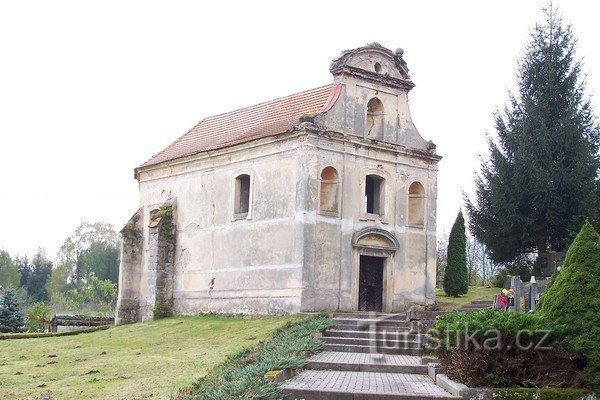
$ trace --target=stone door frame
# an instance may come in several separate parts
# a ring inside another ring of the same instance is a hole
[[[393,296],[393,283],[395,253],[399,248],[399,243],[394,234],[385,230],[377,228],[366,228],[354,233],[352,239],[353,253],[353,266],[354,282],[352,290],[352,311],[359,311],[360,268],[360,260],[361,256],[369,256],[383,258],[382,309],[383,312],[391,312]]]

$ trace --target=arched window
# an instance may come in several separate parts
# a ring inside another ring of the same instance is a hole
[[[421,183],[417,182],[413,182],[409,187],[408,202],[408,225],[412,226],[423,227],[424,225],[425,203],[425,192],[424,188]]]
[[[338,173],[334,167],[325,167],[321,173],[320,196],[320,205],[319,210],[323,213],[338,213],[339,207],[338,193],[339,177]]]
[[[365,195],[364,199],[365,209],[365,213],[370,214],[384,215],[384,189],[385,179],[377,175],[372,174],[365,177]]]
[[[243,174],[236,177],[235,184],[235,195],[234,212],[235,219],[244,218],[248,215],[250,204],[250,176],[247,174]]]
[[[373,98],[368,102],[367,107],[366,136],[368,138],[383,139],[383,126],[384,108],[382,102],[377,98]]]

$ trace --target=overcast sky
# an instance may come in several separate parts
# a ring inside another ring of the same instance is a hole
[[[0,250],[32,255],[40,245],[53,257],[59,245],[83,220],[112,222],[119,229],[138,208],[138,188],[132,170],[204,117],[319,86],[333,81],[327,66],[343,50],[376,41],[392,49],[402,46],[415,86],[409,96],[414,122],[425,139],[434,141],[443,159],[439,165],[438,232],[448,232],[462,203],[461,190],[471,191],[479,153],[486,154],[485,133],[493,131],[493,111],[505,103],[507,90],[514,88],[517,64],[535,21],[541,18],[538,1],[306,1],[290,2],[126,1],[2,1],[0,9]],[[566,20],[572,22],[579,41],[579,55],[584,57],[590,94],[600,92],[599,7],[593,1],[557,1]]]

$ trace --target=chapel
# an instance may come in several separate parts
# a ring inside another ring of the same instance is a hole
[[[280,314],[308,311],[363,311],[396,312],[431,305],[435,298],[437,166],[440,158],[433,143],[422,138],[412,121],[407,97],[414,86],[401,48],[393,51],[375,43],[344,52],[330,63],[331,83],[274,100],[202,119],[183,135],[134,170],[140,193],[139,208],[123,229],[117,312],[117,323],[135,322],[168,315],[207,313]]]

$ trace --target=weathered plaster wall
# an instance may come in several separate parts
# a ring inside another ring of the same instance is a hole
[[[188,163],[183,163],[142,173],[140,177],[141,203],[148,221],[149,211],[160,206],[166,197],[177,199],[177,241],[173,301],[175,313],[219,312],[226,313],[286,313],[299,311],[302,268],[300,256],[295,250],[297,241],[295,211],[297,161],[288,148],[294,144],[279,140],[264,141],[262,147],[255,144]],[[251,207],[247,218],[235,219],[233,211],[235,177],[243,173],[251,175]],[[141,287],[146,304],[150,305],[153,296],[151,283],[154,278],[151,266],[152,246],[146,245]]]
[[[359,254],[386,256],[386,311],[397,311],[414,304],[432,304],[435,284],[436,165],[396,146],[376,145],[360,137],[327,136],[310,130],[293,134],[199,160],[144,172],[140,177],[141,204],[147,221],[152,210],[160,207],[167,198],[177,199],[177,245],[175,253],[173,308],[176,313],[221,312],[226,313],[277,313],[320,310],[357,310]],[[336,168],[340,177],[340,211],[338,215],[322,215],[318,209],[321,170],[328,166]],[[156,274],[152,262],[156,246],[151,245],[152,236],[148,227],[144,226],[144,237],[151,240],[145,244],[141,280],[141,304],[143,316],[150,317],[153,304]],[[376,227],[392,233],[400,243],[400,248],[392,252],[357,249],[352,246],[352,234],[365,227]],[[364,179],[373,172],[385,178],[384,214],[380,217],[364,213]],[[424,227],[406,227],[409,185],[419,181],[426,189],[426,222]],[[251,208],[247,219],[235,220],[233,214],[234,180],[241,172],[251,175]]]
[[[374,146],[367,141],[358,138],[311,136],[304,144],[303,166],[309,173],[304,223],[305,236],[304,249],[305,255],[303,309],[308,311],[319,310],[357,310],[359,258],[360,254],[387,257],[385,269],[386,282],[384,307],[386,311],[396,311],[408,308],[411,304],[424,305],[431,304],[434,299],[435,275],[437,172],[436,165],[389,146]],[[335,167],[340,176],[341,205],[339,215],[322,214],[318,212],[320,177],[321,170],[329,166]],[[369,227],[385,230],[395,236],[400,244],[400,249],[393,251],[353,248],[352,237],[356,231]],[[364,211],[364,188],[365,176],[373,172],[385,178],[385,203],[383,216],[368,215]],[[417,180],[426,188],[425,223],[423,227],[409,227],[406,222],[408,206],[408,187]]]
[[[388,87],[374,83],[361,81],[354,77],[341,76],[336,78],[336,82],[342,84],[342,91],[339,99],[327,114],[317,119],[318,123],[332,130],[346,134],[369,138],[365,128],[367,117],[367,105],[370,99],[377,98],[383,103],[384,111],[383,119],[384,125],[383,140],[384,142],[398,144],[410,148],[426,151],[429,143],[421,137],[413,123],[410,113],[408,99],[408,91],[403,89]]]

